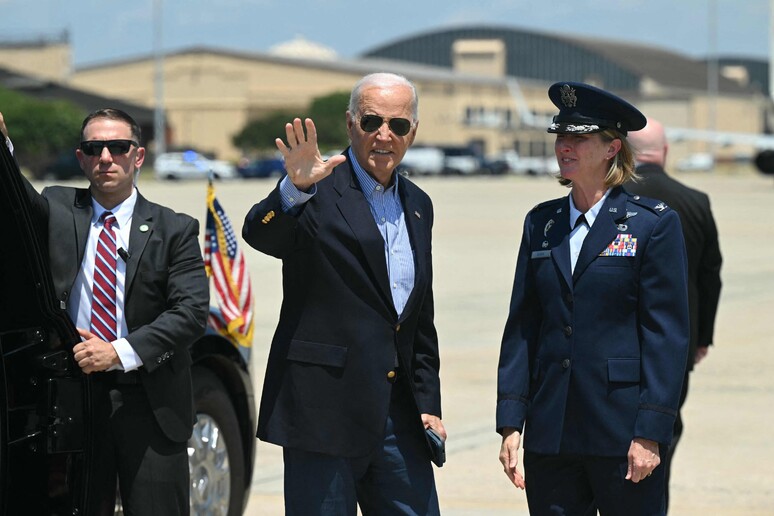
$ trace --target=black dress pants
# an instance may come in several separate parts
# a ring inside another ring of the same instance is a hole
[[[97,460],[96,474],[90,478],[90,499],[94,501],[93,510],[97,515],[112,516],[115,510],[116,478],[125,516],[188,516],[190,512],[189,499],[190,484],[188,467],[187,442],[175,442],[168,439],[156,422],[145,392],[136,373],[107,372],[94,374],[95,378],[92,382],[92,396],[94,415],[94,438],[93,457]]]

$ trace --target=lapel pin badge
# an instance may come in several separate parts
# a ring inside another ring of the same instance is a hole
[[[547,234],[548,232],[554,224],[554,220],[552,219],[550,219],[546,224],[544,228],[544,236],[547,237]]]
[[[421,219],[421,214],[417,211],[414,212],[414,213],[417,218]]]
[[[145,233],[143,232],[147,232],[149,230],[149,226],[147,224],[143,224],[139,226],[139,231]]]

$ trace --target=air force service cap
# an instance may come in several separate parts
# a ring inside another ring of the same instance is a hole
[[[646,118],[639,110],[624,100],[606,91],[587,84],[574,82],[559,82],[554,84],[549,88],[548,93],[551,100],[559,109],[559,114],[553,117],[553,122],[548,129],[548,133],[558,133],[581,134],[600,132],[606,129],[613,129],[625,136],[628,131],[638,131],[646,126]]]

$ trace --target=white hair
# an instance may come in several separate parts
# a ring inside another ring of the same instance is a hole
[[[351,92],[348,109],[348,111],[353,118],[358,111],[363,91],[368,88],[375,87],[405,86],[410,88],[412,93],[411,108],[412,116],[415,123],[418,121],[418,98],[415,86],[404,76],[392,73],[379,72],[370,74],[363,77],[356,83]]]

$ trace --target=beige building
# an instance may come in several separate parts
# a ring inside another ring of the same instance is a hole
[[[62,82],[66,82],[69,78],[72,68],[69,38],[66,32],[56,38],[42,38],[35,41],[13,42],[0,43],[0,66],[10,71],[40,79]]]
[[[377,70],[401,73],[416,83],[420,99],[420,126],[416,143],[432,145],[471,145],[487,156],[513,149],[526,156],[552,155],[554,139],[543,130],[555,109],[546,96],[547,87],[557,79],[591,82],[626,97],[647,115],[661,119],[668,127],[758,133],[763,130],[770,100],[751,84],[745,84],[745,74],[735,67],[733,78],[720,77],[717,94],[707,94],[707,65],[670,52],[647,47],[554,36],[511,29],[481,28],[435,31],[388,44],[356,60],[339,59],[330,51],[302,40],[279,46],[270,53],[250,53],[210,48],[191,48],[166,54],[163,59],[163,103],[167,118],[169,145],[188,146],[215,153],[221,158],[237,160],[242,152],[231,144],[231,139],[249,120],[276,109],[294,109],[300,117],[313,98],[337,91],[349,91],[358,77]],[[70,87],[152,108],[155,104],[154,56],[144,56],[58,73]],[[672,142],[673,159],[708,149],[722,157],[751,152],[751,148],[709,146],[704,141]],[[283,136],[283,129],[278,126],[276,135]],[[58,54],[51,49],[47,60]],[[0,67],[5,55],[0,49]]]

